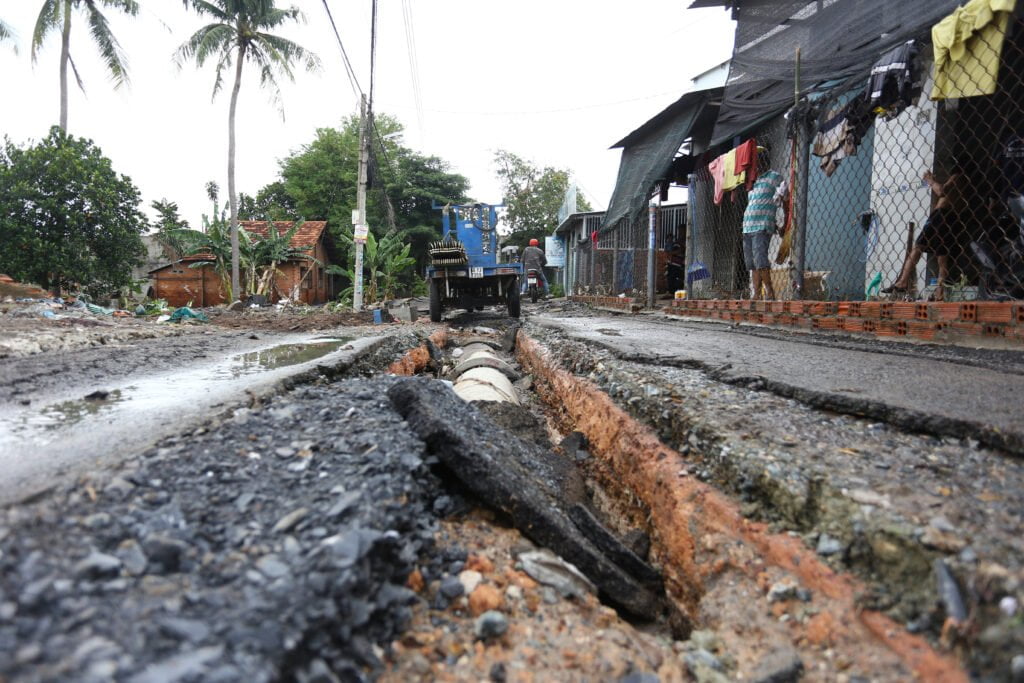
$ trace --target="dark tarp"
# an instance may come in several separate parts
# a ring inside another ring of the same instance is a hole
[[[796,47],[801,49],[801,89],[806,92],[818,83],[863,79],[866,86],[871,67],[886,51],[912,38],[930,40],[930,29],[959,5],[956,0],[698,0],[691,7],[719,6],[732,8],[737,24],[733,54],[722,107],[713,135],[713,144],[726,142],[750,129],[755,121],[786,109],[793,103]]]
[[[646,206],[649,194],[657,183],[666,176],[680,147],[691,134],[695,124],[709,102],[721,95],[721,88],[688,93],[610,148],[623,148],[616,184],[601,227],[602,231],[611,228],[623,219],[631,220],[638,216]]]

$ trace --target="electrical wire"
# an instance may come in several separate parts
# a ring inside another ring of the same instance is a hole
[[[376,57],[377,37],[378,15],[378,0],[372,0],[371,27],[370,73],[369,101],[368,106],[368,112],[373,112]]]
[[[363,93],[342,41],[331,12],[326,0],[322,0],[331,25],[341,52],[345,69],[354,93],[359,100]],[[371,75],[371,87],[372,85],[372,73]],[[376,2],[373,6],[376,7]]]
[[[418,54],[415,37],[414,24],[412,14],[411,0],[402,0],[403,19],[405,28],[407,52],[409,60],[410,76],[421,146],[424,140],[424,115]]]

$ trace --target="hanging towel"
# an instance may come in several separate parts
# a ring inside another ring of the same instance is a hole
[[[959,7],[933,27],[932,34],[935,62],[934,86],[931,95],[931,99],[958,98],[993,94],[996,90],[1002,48],[1010,16],[1015,7],[1015,0],[972,0],[963,6]]]
[[[751,138],[735,149],[735,171],[745,173],[746,177],[746,188],[749,192],[757,178],[758,172],[758,158],[757,147],[755,139]]]
[[[721,203],[724,193],[723,187],[724,183],[725,154],[716,158],[709,163],[708,168],[714,183],[714,202],[716,205]]]

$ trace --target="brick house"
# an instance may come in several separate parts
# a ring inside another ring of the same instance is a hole
[[[279,264],[271,301],[289,298],[313,305],[325,303],[336,294],[334,280],[324,270],[330,263],[327,245],[326,221],[305,221],[291,239],[291,247],[312,247],[303,253],[312,257],[316,262],[304,258],[292,260]],[[190,302],[197,307],[218,305],[225,302],[219,278],[212,267],[192,267],[194,263],[209,260],[210,256],[200,254],[187,257],[150,271],[155,297],[166,299],[171,306],[183,306]],[[239,221],[240,228],[258,238],[265,237],[269,231],[268,221]],[[295,223],[291,221],[277,221],[273,223],[279,233],[286,233]]]

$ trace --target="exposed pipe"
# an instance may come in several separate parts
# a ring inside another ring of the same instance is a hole
[[[453,385],[454,392],[465,402],[483,401],[509,403],[520,405],[519,398],[512,384],[511,377],[518,377],[518,373],[505,361],[497,356],[493,349],[483,344],[472,343],[466,346],[467,351],[460,359],[451,373],[455,378]]]

